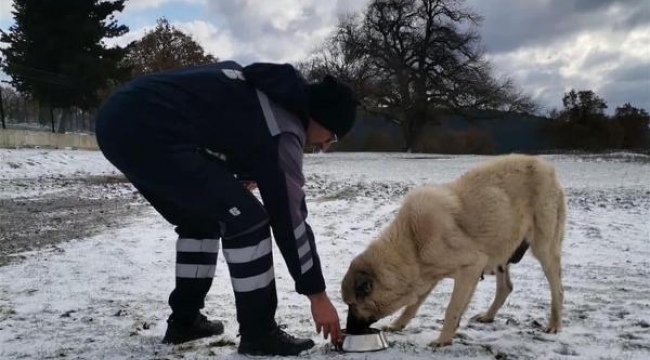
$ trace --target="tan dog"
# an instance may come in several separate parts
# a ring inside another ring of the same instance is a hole
[[[406,197],[396,217],[366,249],[353,260],[342,282],[342,299],[349,305],[348,332],[361,331],[374,322],[405,307],[402,315],[389,326],[388,330],[401,330],[407,325],[436,284],[444,278],[454,278],[454,287],[450,302],[447,307],[442,331],[432,346],[442,346],[450,344],[464,312],[483,273],[497,274],[496,296],[488,311],[474,318],[480,322],[491,322],[512,290],[508,267],[510,263],[519,261],[528,247],[541,264],[550,286],[552,299],[550,322],[544,331],[555,333],[560,329],[563,297],[561,274],[561,247],[566,217],[565,197],[552,165],[536,157],[519,155],[510,155],[496,158],[471,170],[455,181],[439,186],[425,186],[414,189]]]

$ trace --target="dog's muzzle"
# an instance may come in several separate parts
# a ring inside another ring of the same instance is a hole
[[[353,307],[349,307],[348,315],[347,317],[346,332],[349,334],[364,334],[369,332],[370,326],[378,320],[370,318],[368,319],[364,319],[360,318],[356,312]]]

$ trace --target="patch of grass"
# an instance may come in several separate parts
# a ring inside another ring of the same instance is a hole
[[[88,176],[84,178],[86,182],[93,185],[108,184],[117,184],[128,183],[130,182],[127,178],[122,175],[94,175],[92,176]]]
[[[325,195],[317,199],[315,199],[316,202],[333,201],[352,198],[357,195],[357,193],[354,189],[350,188],[346,189],[344,189],[332,194]]]
[[[219,339],[219,340],[209,343],[209,346],[212,347],[221,347],[234,346],[237,344],[236,343],[229,339]]]

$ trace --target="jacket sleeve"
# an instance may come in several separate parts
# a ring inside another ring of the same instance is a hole
[[[265,161],[257,166],[256,178],[262,199],[269,216],[275,240],[284,258],[290,273],[294,279],[296,291],[301,294],[309,295],[325,291],[325,285],[320,262],[312,230],[306,220],[308,215],[303,188],[304,184],[304,176],[302,170],[303,149],[297,136],[290,133],[282,133],[274,138],[276,152],[263,157]]]

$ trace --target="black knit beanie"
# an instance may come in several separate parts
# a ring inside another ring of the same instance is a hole
[[[340,138],[349,132],[354,124],[356,117],[356,109],[359,103],[351,87],[330,75],[326,75],[321,82],[309,84],[309,114],[312,119],[327,129],[333,132]]]

